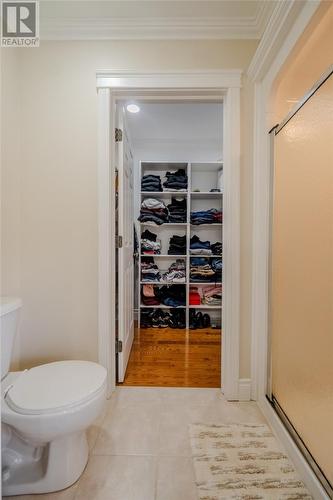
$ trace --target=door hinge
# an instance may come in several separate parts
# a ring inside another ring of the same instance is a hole
[[[121,142],[122,140],[123,133],[121,129],[117,128],[115,128],[115,142]]]
[[[116,342],[116,353],[121,353],[123,349],[123,345],[122,341],[118,340]]]
[[[116,236],[116,247],[118,248],[122,248],[123,244],[123,240],[122,236]]]

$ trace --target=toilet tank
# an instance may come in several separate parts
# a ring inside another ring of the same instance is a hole
[[[9,371],[13,348],[17,330],[19,311],[22,304],[20,299],[9,297],[0,297],[0,326],[1,348],[1,380],[6,376]]]

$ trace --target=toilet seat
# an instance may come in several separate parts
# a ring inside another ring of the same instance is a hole
[[[92,362],[82,361],[62,361],[41,365],[22,372],[20,375],[6,391],[5,400],[9,407],[15,412],[26,415],[36,415],[52,413],[59,411],[69,410],[74,406],[84,403],[95,396],[99,391],[104,390],[106,382],[106,372],[105,368],[98,364]]]

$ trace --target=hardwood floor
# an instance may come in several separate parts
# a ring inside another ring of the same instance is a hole
[[[214,329],[186,330],[149,328],[136,331],[125,378],[124,383],[119,385],[130,386],[158,386],[181,387],[221,387],[221,331]]]

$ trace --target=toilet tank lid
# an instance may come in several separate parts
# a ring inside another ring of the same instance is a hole
[[[0,299],[0,316],[2,316],[22,307],[22,303],[21,299],[13,297],[1,296]]]

